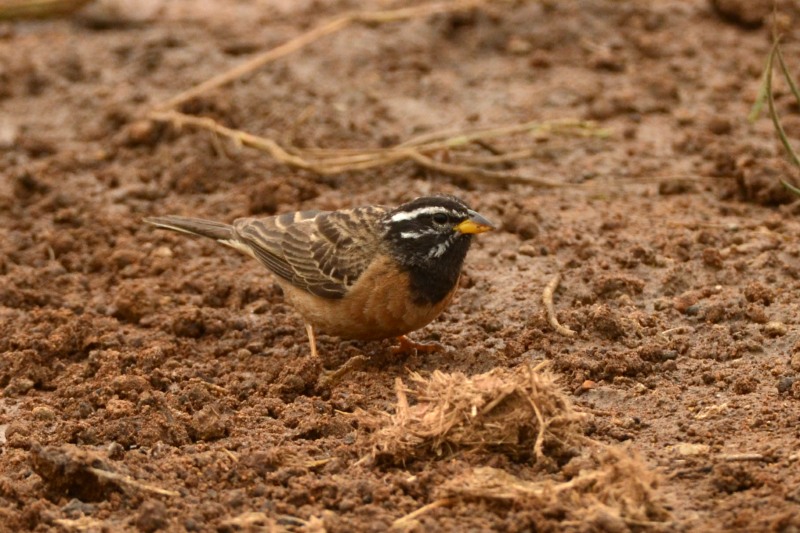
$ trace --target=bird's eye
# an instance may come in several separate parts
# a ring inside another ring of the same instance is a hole
[[[445,224],[448,222],[449,218],[447,214],[443,213],[435,213],[432,218],[435,223],[438,224]]]

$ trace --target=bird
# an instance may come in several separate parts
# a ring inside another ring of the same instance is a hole
[[[267,217],[238,218],[231,224],[179,216],[146,217],[143,221],[156,227],[213,239],[256,259],[274,275],[287,301],[303,318],[312,356],[317,358],[316,331],[346,339],[371,341],[396,337],[400,343],[399,351],[434,351],[441,346],[412,342],[406,335],[427,325],[443,312],[453,298],[473,236],[497,228],[494,224],[455,196],[439,194],[419,197],[393,208],[380,205],[370,205],[331,211],[304,210]]]

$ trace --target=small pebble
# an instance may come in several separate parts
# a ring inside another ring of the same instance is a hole
[[[689,308],[696,305],[700,297],[698,293],[694,291],[689,291],[687,292],[675,297],[673,300],[673,306],[677,311],[682,313],[689,314]]]
[[[665,350],[662,352],[660,357],[662,361],[671,360],[677,359],[679,353],[675,350]]]
[[[126,130],[127,136],[126,142],[128,146],[152,145],[157,141],[158,135],[158,129],[152,120],[139,120],[129,125]]]
[[[778,382],[777,388],[780,393],[785,393],[791,390],[792,387],[797,378],[792,376],[788,376],[781,378]]]
[[[776,321],[771,321],[764,325],[763,330],[764,334],[770,337],[779,337],[784,335],[788,332],[788,328],[784,323]]]
[[[34,382],[28,378],[18,378],[12,379],[8,386],[5,389],[5,395],[8,396],[24,395],[35,386]]]
[[[158,530],[165,529],[169,522],[170,513],[163,502],[156,500],[146,500],[140,507],[138,515],[135,520],[135,524],[139,531],[150,533]]]
[[[689,443],[679,443],[679,444],[669,447],[673,450],[682,456],[692,456],[705,455],[710,452],[710,446],[705,444]]]
[[[50,407],[46,406],[37,406],[32,409],[32,414],[35,419],[43,421],[51,421],[55,419],[55,413]]]
[[[92,504],[83,502],[77,498],[73,498],[65,505],[60,510],[66,515],[73,518],[78,518],[82,516],[90,516],[95,512],[96,506]]]
[[[160,257],[169,258],[173,257],[174,253],[173,253],[172,249],[166,246],[161,246],[155,249],[152,252],[155,257]]]
[[[733,126],[730,120],[724,117],[712,117],[709,121],[707,126],[710,132],[716,135],[725,135],[729,134],[732,130]]]
[[[125,449],[119,442],[113,442],[108,445],[107,451],[109,459],[118,460],[123,458],[125,454]]]
[[[518,55],[524,55],[528,53],[533,49],[531,43],[526,40],[516,36],[512,36],[509,40],[506,46],[506,50],[510,53]]]
[[[13,147],[18,137],[19,131],[19,126],[7,118],[0,119],[0,149],[8,149]]]
[[[677,121],[679,125],[684,126],[692,125],[696,120],[696,114],[692,111],[688,109],[684,108],[678,108],[673,111],[673,116]]]
[[[699,304],[695,304],[686,308],[685,313],[688,316],[697,316],[701,310],[701,306]]]

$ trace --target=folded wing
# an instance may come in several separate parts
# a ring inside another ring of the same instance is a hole
[[[346,211],[325,212],[313,211],[304,211],[261,219],[246,218],[236,220],[233,225],[236,240],[247,247],[251,253],[255,257],[274,273],[297,287],[319,296],[334,299],[341,298],[361,275],[373,259],[378,251],[382,229],[379,222],[386,209],[378,207],[364,207]]]

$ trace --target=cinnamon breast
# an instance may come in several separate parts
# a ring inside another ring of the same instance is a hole
[[[314,295],[280,280],[287,299],[308,323],[320,332],[348,339],[375,340],[399,336],[421,328],[435,319],[449,304],[458,285],[457,281],[441,301],[430,304],[415,303],[410,295],[410,281],[408,272],[399,269],[389,257],[379,255],[344,296],[339,299],[328,299]]]

